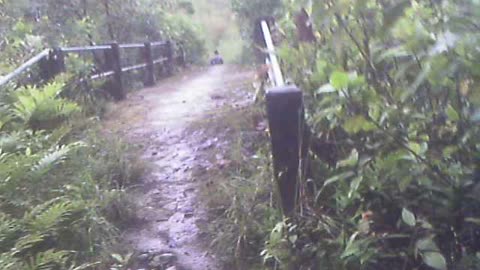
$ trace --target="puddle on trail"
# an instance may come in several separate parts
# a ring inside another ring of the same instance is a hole
[[[197,194],[199,183],[191,176],[194,169],[205,165],[206,161],[198,159],[198,152],[211,147],[208,143],[199,139],[201,131],[190,133],[185,131],[192,122],[208,118],[217,109],[222,107],[227,100],[222,95],[226,93],[226,88],[240,87],[251,80],[252,74],[248,72],[239,72],[238,68],[229,66],[217,66],[202,71],[168,80],[155,87],[142,90],[130,96],[127,100],[116,105],[107,119],[106,126],[113,132],[123,134],[131,142],[145,145],[144,159],[152,164],[152,170],[143,180],[133,194],[139,205],[138,216],[140,221],[126,232],[126,240],[138,250],[140,263],[136,269],[166,269],[171,266],[176,267],[168,269],[203,270],[218,270],[222,269],[217,259],[208,250],[209,241],[199,228],[208,226],[208,215]]]

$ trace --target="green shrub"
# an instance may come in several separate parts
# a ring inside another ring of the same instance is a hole
[[[313,143],[322,146],[310,152],[311,164],[307,179],[301,179],[301,212],[296,218],[277,224],[267,238],[263,255],[268,265],[283,269],[473,269],[479,268],[479,228],[480,204],[477,198],[479,175],[480,130],[477,116],[480,103],[478,92],[478,65],[475,60],[479,57],[476,47],[480,37],[472,24],[478,16],[480,7],[475,1],[348,1],[326,2],[318,1],[285,1],[287,11],[282,21],[287,43],[278,50],[285,74],[304,91],[307,121],[313,133]],[[306,44],[298,42],[292,19],[300,7],[305,7],[311,15],[317,42]]]
[[[30,88],[10,93],[9,102],[2,104],[0,119],[5,119],[0,131],[0,269],[74,269],[76,265],[84,265],[101,259],[101,255],[115,242],[117,227],[132,217],[129,199],[125,192],[125,188],[135,183],[142,173],[144,167],[125,144],[104,139],[96,133],[78,132],[71,123],[82,117],[77,114],[71,114],[81,109],[77,104],[60,97],[62,83],[55,82],[40,88]]]

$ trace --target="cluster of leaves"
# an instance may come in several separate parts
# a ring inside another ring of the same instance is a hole
[[[188,2],[175,0],[163,1],[144,0],[140,1],[132,0],[125,1],[113,0],[92,1],[78,0],[71,1],[67,0],[2,0],[0,4],[0,73],[7,73],[17,67],[27,59],[45,48],[51,48],[63,46],[75,46],[103,44],[115,41],[119,43],[129,43],[172,39],[183,44],[186,48],[188,55],[193,55],[191,61],[199,59],[203,56],[204,43],[196,29],[196,25],[188,19],[189,13]]]
[[[257,19],[267,16],[271,16],[279,12],[282,8],[282,0],[269,0],[265,1],[259,0],[250,1],[238,0],[231,0],[232,6],[232,10],[238,15],[240,19],[240,23],[244,34],[246,38],[250,38],[253,28]]]
[[[6,270],[31,269],[105,269],[109,266],[99,263],[102,254],[114,241],[117,233],[116,224],[129,217],[128,209],[129,205],[124,190],[126,186],[131,185],[141,172],[141,166],[133,159],[124,154],[129,150],[119,143],[108,143],[96,136],[78,132],[78,126],[84,121],[80,105],[61,97],[64,83],[54,82],[41,87],[29,87],[1,93],[0,109],[0,268]]]
[[[480,39],[476,21],[480,14],[479,1],[354,0],[335,1],[285,1],[286,14],[281,23],[287,35],[286,44],[278,51],[285,73],[304,91],[307,121],[314,135],[311,143],[320,146],[311,153],[310,169],[301,184],[300,215],[295,219],[281,223],[272,231],[264,253],[265,260],[285,269],[478,269],[480,265],[480,202],[476,194],[480,187],[479,67],[477,45]],[[317,42],[307,44],[296,42],[296,27],[291,17],[303,7],[310,14]]]
[[[232,10],[237,14],[240,27],[240,33],[243,38],[248,41],[244,46],[241,58],[246,63],[253,60],[257,44],[250,42],[255,32],[254,30],[258,19],[262,18],[271,17],[281,13],[283,9],[282,0],[254,0],[250,1],[240,0],[231,0]]]

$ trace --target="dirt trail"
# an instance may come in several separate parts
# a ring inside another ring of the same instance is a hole
[[[208,241],[200,228],[209,224],[208,215],[198,196],[198,181],[191,175],[196,166],[203,166],[199,152],[212,146],[212,141],[200,141],[194,133],[185,132],[191,124],[208,118],[223,107],[223,103],[228,101],[226,95],[235,88],[250,82],[252,73],[241,71],[231,66],[218,66],[201,71],[196,71],[160,82],[156,87],[145,89],[129,96],[126,101],[116,104],[107,118],[106,127],[115,134],[121,134],[131,142],[143,145],[145,160],[152,164],[152,170],[142,181],[133,194],[139,205],[138,216],[141,221],[126,233],[126,239],[142,254],[138,259],[143,260],[136,269],[165,269],[171,266],[177,267],[171,269],[202,270],[220,270],[221,266],[215,256],[208,252]]]

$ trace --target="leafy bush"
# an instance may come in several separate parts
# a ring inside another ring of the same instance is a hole
[[[84,269],[101,259],[101,254],[113,243],[117,233],[116,225],[130,217],[128,199],[124,191],[125,187],[132,184],[141,175],[143,166],[132,157],[125,154],[131,151],[122,144],[111,142],[96,136],[78,132],[72,122],[82,118],[77,113],[81,108],[76,104],[61,97],[62,82],[55,82],[40,88],[30,87],[7,94],[6,103],[1,104],[0,117],[2,122],[0,132],[0,269]]]
[[[187,58],[186,61],[192,63],[201,63],[204,61],[205,51],[205,41],[200,38],[199,31],[198,27],[187,16],[179,15],[175,15],[165,14],[162,20],[162,24],[164,27],[162,30],[162,34],[166,39],[170,39],[180,43],[184,50],[185,54]]]
[[[478,87],[479,75],[476,60],[479,56],[476,47],[480,38],[474,22],[480,12],[480,7],[476,1],[346,1],[331,2],[288,1],[285,6],[288,11],[282,23],[287,36],[286,44],[278,50],[285,73],[305,91],[307,121],[313,133],[312,146],[310,170],[302,183],[300,213],[296,218],[280,223],[272,229],[263,254],[267,262],[283,269],[477,269],[480,265],[479,227],[480,205],[476,195],[479,185],[479,142],[478,107],[480,103]],[[303,6],[310,12],[317,42],[305,44],[297,41],[296,30],[291,17]]]

